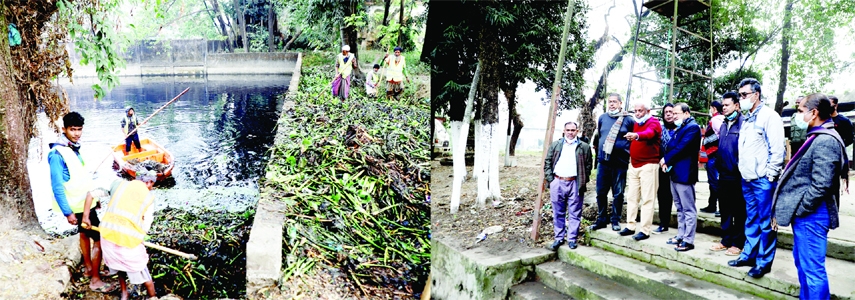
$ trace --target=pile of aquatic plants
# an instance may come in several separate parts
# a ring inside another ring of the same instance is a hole
[[[255,211],[250,210],[242,213],[234,213],[212,210],[200,210],[190,211],[168,208],[157,213],[149,234],[149,242],[175,249],[198,257],[196,261],[151,249],[147,250],[150,256],[149,266],[159,296],[170,293],[191,299],[240,298],[245,297],[246,273],[246,247]]]
[[[283,282],[324,269],[333,269],[347,276],[355,292],[363,294],[412,297],[422,292],[430,266],[429,149],[429,108],[383,99],[370,99],[358,92],[343,101],[330,95],[329,82],[333,75],[328,67],[304,67],[299,92],[288,97],[296,104],[293,110],[285,112],[286,121],[280,123],[287,133],[273,149],[264,184],[273,193],[272,197],[287,204],[283,251]]]

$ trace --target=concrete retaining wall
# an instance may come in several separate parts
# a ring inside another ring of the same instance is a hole
[[[539,264],[554,258],[555,254],[545,249],[538,249],[523,253],[512,253],[504,255],[496,255],[488,253],[483,248],[477,248],[466,250],[459,250],[453,247],[441,238],[433,238],[431,242],[431,274],[432,278],[431,289],[431,299],[506,299],[509,289],[514,285],[522,282],[534,274],[535,265]]]
[[[251,299],[258,298],[267,290],[278,288],[282,275],[282,264],[283,228],[285,219],[283,203],[272,197],[270,192],[262,190],[256,211],[255,217],[247,246],[246,269],[246,296]],[[277,126],[277,130],[274,145],[280,144],[287,131],[287,115],[293,109],[294,103],[288,99],[283,105],[282,111]],[[291,83],[287,94],[292,94],[298,90],[302,58],[302,54],[297,54]]]
[[[126,64],[125,68],[119,71],[119,76],[202,76],[210,74],[292,74],[298,58],[298,53],[286,52],[221,53],[217,51],[218,47],[211,47],[212,42],[217,41],[195,40],[143,41],[130,47],[122,56],[125,60]],[[91,63],[85,66],[79,64],[80,58],[72,49],[68,49],[72,63],[74,78],[97,77],[95,69]]]

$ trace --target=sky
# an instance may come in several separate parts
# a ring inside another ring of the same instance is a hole
[[[632,2],[625,0],[613,0],[616,4],[606,21],[603,17],[613,1],[588,1],[591,10],[587,13],[588,23],[588,39],[595,39],[602,35],[607,23],[609,27],[609,35],[613,35],[622,43],[628,42],[632,36],[630,23],[636,23]],[[538,130],[536,137],[543,139],[543,131],[547,126],[549,108],[541,99],[549,100],[544,91],[537,91],[534,83],[526,82],[517,89],[518,108],[525,124],[524,131],[531,134]],[[608,61],[621,47],[613,41],[609,41],[594,55],[595,66],[585,73],[586,85],[584,93],[587,99],[592,94],[598,79]],[[625,56],[621,67],[613,70],[608,78],[609,92],[616,92],[625,97],[629,78],[632,58],[631,52]],[[852,33],[841,28],[837,33],[835,48],[839,59],[855,60],[855,39],[845,38]],[[634,79],[632,87],[632,98],[629,103],[634,103],[632,99],[641,99],[649,104],[651,99],[660,89],[660,84]],[[849,73],[835,75],[834,80],[823,88],[823,92],[843,94],[851,84],[853,76]],[[774,42],[762,49],[753,60],[754,65],[762,65],[774,58],[775,54],[780,51],[780,42]],[[556,121],[557,127],[568,121],[577,121],[578,110],[561,111]],[[774,99],[779,82],[771,80],[763,83],[767,99]],[[650,69],[641,59],[635,59],[635,71]],[[794,98],[798,91],[789,84],[785,99]],[[764,78],[778,77],[779,69],[764,71]],[[739,63],[731,63],[725,69],[738,68]],[[560,128],[553,133],[556,140],[560,136]],[[597,108],[594,113],[598,115],[602,113],[602,109]],[[634,0],[640,6],[641,0]]]

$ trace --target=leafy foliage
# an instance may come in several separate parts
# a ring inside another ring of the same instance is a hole
[[[430,2],[431,17],[428,31],[438,30],[437,35],[429,35],[425,50],[430,52],[429,56],[432,66],[432,102],[433,110],[438,114],[447,113],[452,120],[462,119],[462,103],[468,91],[480,53],[478,48],[484,40],[479,33],[483,26],[495,27],[497,31],[495,38],[498,42],[500,78],[498,83],[501,88],[514,87],[526,79],[533,79],[540,89],[551,91],[563,27],[563,15],[567,7],[567,1],[522,1],[522,3],[498,2],[487,4],[471,2],[460,3]],[[567,110],[583,104],[584,70],[592,66],[593,42],[586,39],[586,21],[587,4],[578,0],[570,32],[561,87],[560,107]],[[446,10],[460,13],[446,15]]]

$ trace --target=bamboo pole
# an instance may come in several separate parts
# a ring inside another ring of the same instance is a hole
[[[547,129],[544,140],[542,157],[541,161],[545,160],[553,136],[555,125],[555,118],[557,110],[557,98],[560,91],[560,86],[563,70],[568,36],[571,18],[575,4],[575,0],[568,0],[568,5],[565,16],[563,33],[558,62],[556,69],[556,74],[551,97],[551,103]],[[542,203],[542,198],[546,187],[545,182],[545,170],[541,170],[540,185],[534,207],[533,218],[532,233],[531,237],[533,241],[537,241],[538,234],[541,218],[540,218]]]
[[[147,247],[159,250],[168,253],[192,260],[197,260],[196,256],[192,254],[188,254],[183,252],[166,247],[162,246],[152,243],[143,241],[143,244]],[[100,232],[100,228],[96,226],[92,226],[82,222],[81,226],[85,229],[89,229]]]

